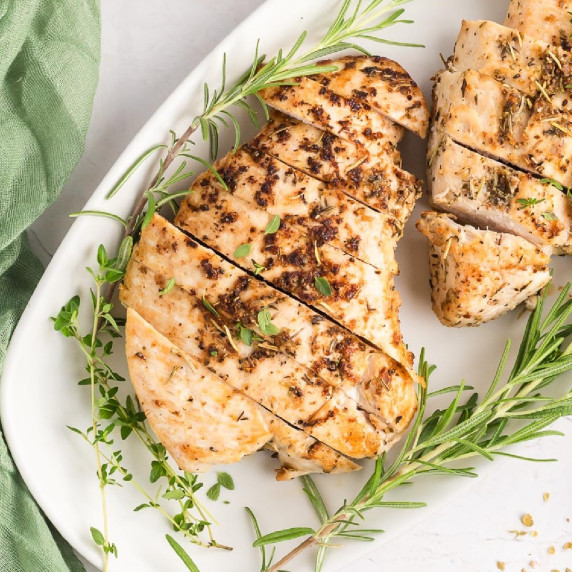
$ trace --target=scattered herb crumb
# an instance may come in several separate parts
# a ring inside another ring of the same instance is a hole
[[[203,306],[216,317],[220,317],[218,312],[210,303],[206,298],[207,297],[203,296],[202,299]]]
[[[258,263],[253,259],[251,259],[254,267],[254,274],[255,276],[260,274],[267,269],[266,268],[266,267]]]
[[[159,290],[159,296],[162,296],[167,294],[171,292],[173,289],[176,283],[174,278],[170,278],[167,282],[164,288]]]
[[[246,243],[237,247],[234,253],[234,258],[237,259],[244,258],[250,254],[251,249],[251,245]]]
[[[527,535],[527,532],[522,530],[509,530],[509,534],[510,533],[515,535],[515,538]]]
[[[521,520],[523,525],[529,527],[533,526],[534,522],[532,516],[528,513],[524,515]]]

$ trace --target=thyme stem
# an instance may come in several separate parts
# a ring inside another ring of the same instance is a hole
[[[104,547],[103,554],[104,558],[103,567],[103,572],[107,572],[109,563],[109,551],[104,549],[109,545],[109,531],[107,506],[105,489],[106,485],[103,476],[101,458],[101,453],[97,436],[99,424],[97,414],[95,391],[96,384],[95,365],[94,357],[95,353],[98,327],[98,321],[94,320],[91,337],[90,351],[87,357],[90,376],[91,405],[92,427],[94,441],[93,445],[95,454],[102,508]],[[101,306],[101,282],[96,279],[96,301],[94,309],[94,314],[99,317]]]

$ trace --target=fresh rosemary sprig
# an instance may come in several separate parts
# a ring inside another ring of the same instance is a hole
[[[194,129],[201,128],[203,139],[211,144],[211,159],[218,155],[218,139],[220,124],[229,127],[229,120],[235,130],[235,139],[234,150],[239,147],[241,139],[241,128],[237,118],[227,110],[234,105],[246,109],[252,122],[258,127],[257,113],[246,97],[253,96],[259,101],[268,119],[267,106],[258,94],[263,89],[292,82],[292,78],[314,75],[338,70],[335,65],[324,65],[313,61],[349,49],[353,49],[365,54],[370,55],[361,45],[355,43],[355,40],[364,39],[381,43],[420,47],[418,44],[395,42],[381,38],[376,35],[388,27],[397,23],[411,23],[411,21],[400,19],[405,9],[398,8],[412,0],[372,0],[366,5],[361,1],[344,0],[336,17],[320,41],[305,52],[300,51],[307,37],[307,31],[302,32],[288,52],[279,51],[277,55],[267,60],[267,56],[259,53],[259,48],[257,44],[252,64],[234,86],[226,88],[226,55],[223,59],[221,87],[211,94],[208,86],[204,84],[204,106],[202,114],[196,117],[190,127]]]
[[[76,295],[65,305],[54,319],[54,328],[65,336],[75,339],[86,360],[87,377],[78,383],[89,386],[91,395],[91,425],[85,430],[69,427],[94,448],[102,507],[103,531],[91,526],[93,541],[102,548],[104,555],[104,571],[108,568],[109,553],[117,556],[117,546],[110,541],[105,490],[107,486],[129,482],[144,496],[145,502],[134,509],[154,508],[166,517],[176,531],[180,532],[194,544],[227,548],[215,541],[211,527],[212,516],[196,497],[196,493],[202,486],[195,474],[181,473],[170,464],[165,447],[152,436],[147,427],[144,414],[129,395],[122,401],[118,394],[118,383],[125,380],[109,366],[108,359],[113,352],[113,341],[120,336],[120,321],[112,317],[113,304],[104,298],[103,290],[106,285],[122,280],[132,247],[132,237],[125,237],[116,258],[110,259],[104,247],[100,246],[97,253],[98,271],[88,268],[96,286],[91,293],[92,307],[92,323],[88,335],[83,334],[79,322],[80,298]],[[153,495],[133,478],[132,473],[125,466],[122,453],[114,444],[118,432],[122,441],[134,434],[151,454],[150,482],[159,486]],[[179,510],[172,516],[161,505],[166,501],[174,502]],[[233,484],[224,474],[222,478],[225,487],[231,489]],[[200,537],[205,530],[209,539],[204,540]]]
[[[429,394],[426,386],[418,386],[419,414],[397,458],[389,463],[384,455],[377,459],[373,473],[351,502],[345,502],[331,515],[318,489],[311,477],[302,477],[303,488],[321,523],[316,529],[304,527],[286,529],[258,537],[253,546],[261,547],[300,537],[307,537],[302,543],[276,563],[263,569],[269,572],[275,572],[300,553],[311,547],[317,547],[315,569],[321,571],[328,546],[334,538],[372,540],[370,535],[383,531],[361,527],[365,512],[380,507],[419,508],[425,504],[384,501],[384,497],[390,491],[423,475],[435,474],[470,477],[477,477],[474,467],[464,465],[465,460],[479,456],[491,460],[500,455],[532,461],[551,461],[555,459],[531,459],[503,450],[509,446],[547,436],[563,434],[546,428],[562,416],[572,414],[572,389],[568,387],[556,397],[548,390],[562,373],[572,370],[572,325],[569,321],[572,310],[569,283],[543,318],[546,293],[542,295],[528,321],[514,365],[505,382],[500,381],[505,370],[511,343],[507,342],[494,378],[481,401],[475,392],[463,403],[462,396],[468,388],[464,383]],[[449,406],[425,417],[428,397],[453,392],[454,397]],[[434,367],[427,364],[422,353],[418,372],[428,382]]]
[[[126,220],[102,211],[72,213],[71,217],[86,214],[101,216],[110,216],[125,226],[124,236],[134,236],[142,225],[149,220],[157,209],[167,203],[176,209],[176,200],[190,191],[172,194],[167,191],[173,184],[192,176],[194,172],[185,172],[186,161],[167,179],[165,174],[177,158],[193,159],[210,169],[226,189],[226,184],[211,164],[190,153],[191,137],[200,128],[204,141],[209,141],[211,160],[215,159],[218,153],[220,128],[233,126],[235,133],[234,149],[238,149],[241,139],[241,125],[230,109],[235,108],[245,109],[255,126],[259,126],[258,115],[249,98],[254,97],[261,104],[265,117],[268,118],[268,109],[259,95],[259,91],[269,87],[291,83],[293,77],[309,76],[336,70],[336,65],[322,65],[314,61],[351,48],[367,55],[367,50],[355,42],[363,39],[380,43],[419,47],[419,44],[397,42],[378,37],[379,33],[396,24],[413,22],[401,18],[404,12],[401,6],[413,0],[370,0],[367,4],[360,0],[343,0],[339,11],[322,38],[314,47],[301,51],[307,36],[307,31],[302,32],[288,52],[281,51],[269,59],[259,52],[259,42],[257,43],[252,63],[247,71],[231,86],[227,86],[227,57],[223,56],[221,87],[212,91],[204,84],[204,103],[202,113],[196,116],[183,134],[179,137],[171,130],[171,144],[158,144],[143,152],[109,192],[106,198],[111,198],[118,192],[145,160],[158,151],[164,151],[164,156],[160,159],[158,170],[147,190],[142,194],[130,217]],[[112,283],[106,295],[107,301],[111,300],[115,287]],[[273,227],[280,224],[280,219],[276,216],[269,224]]]

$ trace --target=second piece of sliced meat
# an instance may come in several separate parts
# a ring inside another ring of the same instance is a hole
[[[269,121],[261,131],[251,142],[252,146],[315,178],[335,186],[341,191],[372,208],[395,219],[397,225],[400,230],[409,217],[421,192],[422,184],[415,176],[400,168],[395,150],[389,145],[384,146],[384,152],[378,155],[372,155],[351,143],[315,127],[306,125],[279,113],[273,112]]]
[[[572,252],[572,205],[566,195],[547,180],[541,180],[531,175],[514,169],[457,144],[445,135],[436,147],[429,161],[428,176],[430,199],[434,206],[454,214],[465,222],[496,231],[513,233],[541,246],[551,246],[558,252]]]
[[[476,229],[470,226],[460,226],[450,215],[428,212],[423,214],[417,225],[418,230],[428,238],[433,309],[440,321],[449,327],[476,326],[500,316],[535,294],[550,281],[549,258],[542,250],[522,238],[508,234]]]

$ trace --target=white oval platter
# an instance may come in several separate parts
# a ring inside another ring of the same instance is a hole
[[[102,242],[113,252],[122,231],[116,223],[102,218],[81,217],[74,223],[41,281],[14,334],[3,372],[0,399],[3,427],[13,455],[22,476],[47,516],[75,549],[96,566],[101,566],[101,554],[90,539],[89,526],[101,527],[101,510],[92,450],[65,426],[86,427],[90,424],[89,391],[76,385],[84,375],[82,357],[72,343],[53,331],[50,319],[71,296],[79,293],[86,302],[91,282],[84,268],[95,263],[96,247]],[[303,30],[310,31],[310,39],[319,37],[334,13],[333,1],[269,0],[233,31],[181,84],[134,139],[93,194],[85,208],[110,211],[126,217],[151,174],[150,168],[141,168],[116,197],[107,202],[106,193],[138,155],[153,144],[167,140],[169,128],[180,134],[202,107],[202,84],[219,85],[223,52],[228,54],[229,81],[239,76],[252,62],[256,37],[261,39],[261,52],[271,54],[281,47],[288,48]],[[430,310],[425,240],[412,227],[425,203],[421,201],[397,250],[401,273],[397,284],[403,300],[401,315],[405,339],[417,356],[424,346],[429,360],[439,366],[433,380],[435,387],[456,383],[462,378],[481,390],[491,378],[506,338],[519,339],[525,322],[516,313],[476,329],[454,330],[441,326]],[[215,529],[218,541],[235,547],[233,552],[189,548],[201,571],[254,571],[260,568],[258,551],[250,546],[254,538],[244,507],[252,507],[264,532],[295,526],[315,525],[314,515],[297,482],[277,483],[273,477],[274,460],[262,452],[228,468],[236,483],[236,490],[223,495],[230,503],[205,501],[220,523]],[[369,43],[368,49],[399,61],[430,96],[431,77],[441,66],[440,54],[450,55],[462,19],[490,19],[502,22],[506,3],[489,0],[418,0],[406,5],[406,16],[416,22],[388,30],[388,38],[426,44],[424,50]],[[128,486],[108,488],[111,539],[119,546],[119,558],[111,560],[111,570],[144,572],[185,569],[163,538],[171,530],[161,516],[151,511],[132,512],[143,500]],[[374,544],[350,543],[327,560],[326,570],[342,568],[424,517],[470,486],[468,480],[427,480],[394,496],[403,499],[427,501],[430,508],[419,511],[381,511],[371,515],[369,525],[387,530]],[[316,479],[332,508],[353,495],[371,470],[368,464],[361,473],[343,476],[323,476]],[[413,136],[408,136],[403,147],[405,167],[424,177],[424,145]],[[144,451],[129,443],[121,445],[137,479],[145,483],[149,461]],[[560,286],[570,274],[569,260],[555,260],[555,283]],[[313,569],[309,553],[294,561],[289,569],[301,572]],[[199,142],[195,151],[206,157],[206,147]],[[203,477],[208,486],[214,480],[213,475]],[[230,136],[222,141],[228,149]],[[119,355],[118,368],[125,368]],[[480,463],[479,470],[490,470]]]

